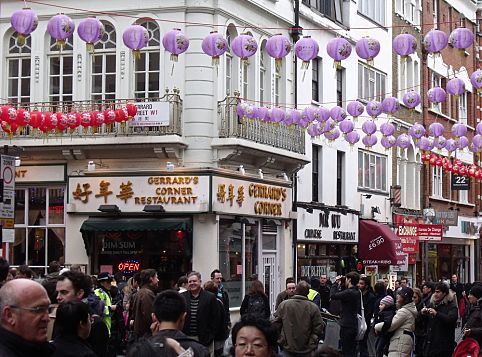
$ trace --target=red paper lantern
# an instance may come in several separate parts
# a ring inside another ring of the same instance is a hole
[[[453,170],[453,165],[452,163],[448,163],[447,166],[447,171],[452,172]]]
[[[91,119],[90,112],[82,112],[80,117],[81,121],[80,123],[84,128],[88,128],[91,124]]]
[[[452,172],[455,174],[459,174],[460,168],[461,168],[460,165],[456,164],[454,164],[452,168]]]
[[[116,116],[115,111],[109,108],[103,111],[104,119],[104,123],[108,125],[114,123],[115,121]]]
[[[56,129],[60,132],[62,132],[67,129],[68,125],[67,124],[67,115],[61,112],[57,112],[56,114],[55,112],[55,116],[57,120],[57,122]]]
[[[467,168],[467,166],[463,165],[461,167],[460,165],[459,174],[459,175],[464,176],[466,176],[468,171]]]
[[[103,125],[104,121],[104,117],[103,113],[98,111],[93,111],[95,112],[91,112],[90,115],[91,120],[90,122],[90,126],[95,127],[99,127]]]
[[[430,165],[434,166],[436,163],[438,156],[433,154],[430,156],[429,163]]]
[[[45,112],[44,115],[44,119],[43,123],[40,128],[44,133],[45,133],[54,129],[55,128],[56,128],[58,120],[54,114],[54,113],[49,112]]]
[[[13,108],[10,106],[2,106],[1,109],[1,115],[0,119],[2,122],[11,123],[15,121],[17,116],[17,111]]]
[[[137,113],[137,106],[135,104],[129,103],[125,105],[127,106],[126,107],[129,119],[133,118]]]
[[[436,159],[435,164],[436,166],[441,167],[443,163],[442,157],[441,159],[440,157]]]
[[[72,112],[67,115],[67,126],[72,130],[76,128],[80,125],[81,121],[81,117],[80,113],[74,112]]]
[[[1,121],[0,125],[3,131],[9,134],[9,136],[12,136],[16,131],[18,127],[17,123],[14,121],[10,123],[9,123],[5,121]]]
[[[128,120],[128,113],[126,107],[121,107],[123,108],[116,109],[115,112],[115,121],[120,123]]]
[[[30,120],[30,113],[24,109],[18,109],[17,111],[16,120],[15,120],[17,124],[19,127],[23,127],[29,124]]]
[[[460,166],[463,165],[462,161],[459,159],[455,159],[454,162],[454,164],[456,164]]]
[[[471,177],[475,177],[475,175],[476,169],[471,167],[470,167],[467,172],[467,174]]]
[[[43,124],[44,120],[44,113],[39,111],[32,111],[30,114],[30,120],[29,125],[33,128],[37,129],[38,128]]]

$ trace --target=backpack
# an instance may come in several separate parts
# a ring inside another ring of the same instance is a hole
[[[265,317],[266,311],[265,303],[263,298],[259,295],[255,295],[253,296],[249,296],[248,306],[247,313],[262,316],[260,317]]]

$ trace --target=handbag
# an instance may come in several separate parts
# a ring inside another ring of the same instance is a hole
[[[364,309],[362,297],[362,293],[360,290],[361,313],[361,315],[357,313],[357,320],[358,326],[357,330],[356,341],[362,341],[367,330],[367,325],[365,319],[364,313]]]

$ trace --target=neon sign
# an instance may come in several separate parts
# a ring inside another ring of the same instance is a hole
[[[129,274],[134,273],[138,271],[140,271],[141,265],[140,267],[140,262],[137,260],[128,259],[130,260],[121,261],[118,265],[118,270],[125,274]]]

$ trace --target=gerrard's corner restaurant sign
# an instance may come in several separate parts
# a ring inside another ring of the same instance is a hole
[[[307,228],[299,230],[297,239],[300,241],[308,241],[329,242],[350,243],[357,244],[359,239],[358,215],[351,213],[342,214],[336,211],[313,209],[313,213],[306,212],[303,214],[298,216],[298,226]]]
[[[266,183],[251,182],[242,180],[213,176],[213,184],[212,203],[213,211],[220,213],[225,213],[249,216],[253,216],[277,218],[289,218],[289,214],[292,206],[292,189],[288,187]]]
[[[162,205],[166,212],[207,211],[209,196],[209,176],[195,176],[187,175],[185,176],[133,176],[127,177],[123,176],[115,177],[69,177],[69,204],[74,204],[73,212],[96,212],[100,205],[117,205],[121,212],[141,212],[145,205]]]

